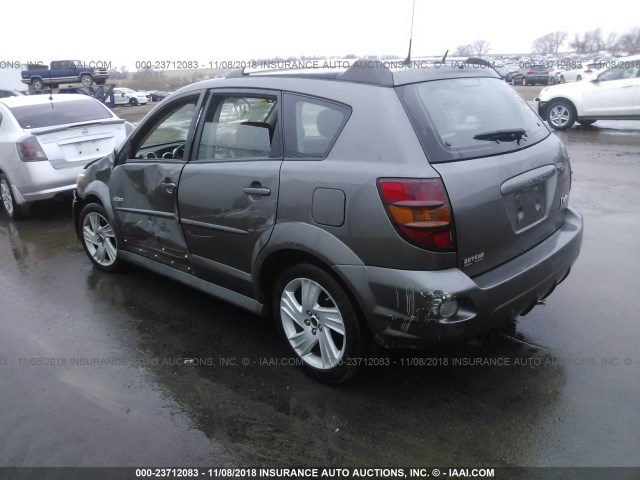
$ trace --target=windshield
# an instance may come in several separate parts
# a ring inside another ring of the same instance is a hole
[[[549,131],[540,119],[511,86],[496,78],[460,78],[438,80],[407,85],[398,88],[398,93],[430,162],[441,162],[468,159],[504,153],[528,147],[549,136]],[[524,134],[520,135],[521,141],[511,141],[503,134],[490,135],[494,132],[519,132],[524,129]]]
[[[79,122],[83,122],[113,118],[112,114],[105,106],[93,99],[88,98],[78,100],[55,102],[56,101],[39,104],[14,107],[10,109],[22,129],[28,129],[61,125]]]

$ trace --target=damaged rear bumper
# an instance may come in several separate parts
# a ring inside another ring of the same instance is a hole
[[[465,340],[484,333],[517,316],[526,313],[540,300],[546,297],[568,274],[579,253],[582,243],[583,223],[581,215],[572,209],[568,209],[565,223],[561,228],[543,242],[521,255],[502,265],[470,279],[460,268],[437,271],[411,271],[365,266],[334,266],[335,270],[348,283],[357,298],[376,340],[382,345],[395,347],[414,344],[426,346]],[[459,307],[457,313],[448,319],[438,315],[438,307],[445,299],[457,299]]]

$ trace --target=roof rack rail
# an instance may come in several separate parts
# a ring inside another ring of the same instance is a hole
[[[493,67],[493,65],[489,62],[479,57],[468,57],[463,63],[467,64],[476,65],[480,65],[488,67]]]
[[[249,75],[246,73],[244,68],[241,69],[236,69],[231,71],[226,74],[225,73],[225,78],[238,78]]]
[[[326,78],[330,78],[341,81],[360,83],[391,87],[394,83],[392,71],[385,65],[383,61],[378,60],[358,59],[351,64],[346,70],[340,73],[333,73],[329,74],[325,72],[311,73],[306,69],[282,69],[260,70],[248,72],[244,69],[239,69],[233,70],[225,74],[225,78],[237,78],[248,77],[254,74],[262,76],[267,76],[270,74],[276,74],[282,77],[318,78],[322,77]]]
[[[339,80],[360,83],[373,84],[383,86],[393,86],[394,84],[392,71],[384,65],[382,61],[376,60],[367,60],[359,59],[352,64],[344,73],[337,75],[336,79]]]

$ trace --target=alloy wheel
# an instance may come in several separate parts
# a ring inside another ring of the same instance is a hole
[[[114,232],[112,227],[105,217],[95,212],[90,212],[85,217],[83,221],[82,229],[84,241],[88,252],[96,263],[104,267],[108,267],[114,264],[117,258],[117,244]]]
[[[561,127],[566,125],[569,121],[570,117],[570,113],[568,108],[563,105],[556,105],[550,109],[548,118],[550,123],[557,127]]]
[[[298,356],[308,365],[320,370],[332,369],[338,365],[344,356],[346,345],[346,330],[342,314],[330,294],[319,283],[307,278],[295,278],[286,285],[281,296],[280,306],[281,320],[286,337],[289,343]]]
[[[8,215],[12,217],[14,212],[14,208],[13,199],[10,186],[4,177],[0,182],[0,193],[4,207]]]

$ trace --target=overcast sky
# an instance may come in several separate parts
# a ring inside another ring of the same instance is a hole
[[[166,2],[143,0],[112,0],[104,2],[56,2],[37,0],[23,2],[9,0],[4,2],[0,38],[0,61],[45,61],[72,58],[88,61],[110,61],[114,66],[127,65],[131,69],[137,60],[190,60],[202,63],[231,60],[309,55],[341,56],[351,53],[361,56],[391,54],[406,56],[411,20],[412,0],[247,0],[205,1],[185,0]],[[416,0],[412,56],[441,55],[446,50],[481,39],[491,42],[491,53],[513,53],[530,52],[533,39],[559,29],[572,35],[601,27],[605,39],[610,32],[623,33],[640,24],[640,8],[632,2],[617,0],[595,3],[542,0],[527,2],[516,1],[466,0],[440,1]]]

